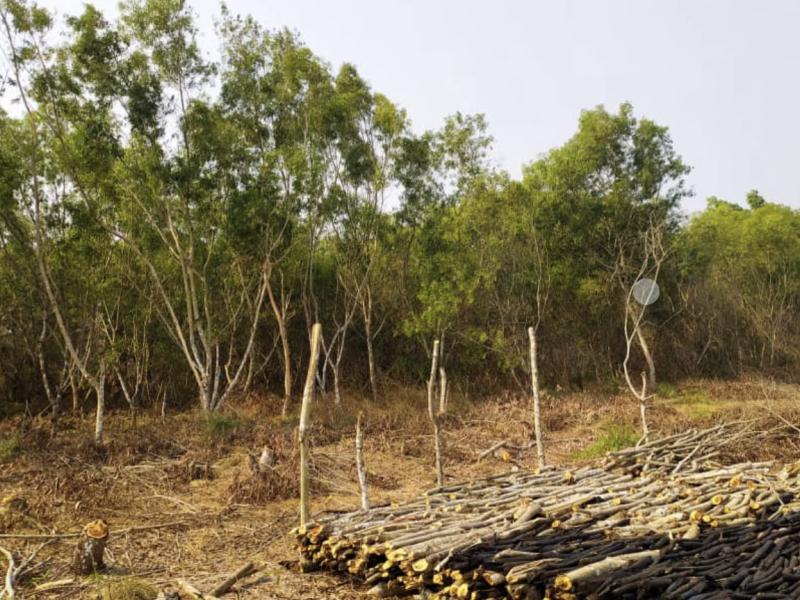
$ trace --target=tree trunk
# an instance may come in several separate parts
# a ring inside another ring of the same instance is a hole
[[[77,416],[79,412],[80,403],[77,384],[75,380],[75,376],[74,371],[71,371],[69,375],[70,388],[72,397],[72,410],[73,416]]]
[[[359,413],[357,421],[355,442],[356,458],[356,464],[361,495],[361,503],[363,511],[368,511],[370,507],[367,482],[366,469],[363,451],[363,436],[362,421],[363,413]]]
[[[310,486],[309,461],[310,453],[308,435],[310,413],[314,392],[314,385],[319,356],[319,350],[321,335],[321,325],[317,322],[312,328],[310,356],[303,394],[298,434],[300,449],[300,527],[306,526],[310,519]]]
[[[642,331],[642,327],[640,326],[636,328],[637,338],[648,367],[648,388],[651,390],[655,390],[656,384],[656,371],[653,357]]]
[[[338,407],[341,403],[340,375],[340,368],[338,364],[334,364],[333,368],[334,390],[334,395],[335,403]]]
[[[528,332],[530,347],[531,379],[531,384],[533,400],[534,422],[534,430],[537,453],[537,461],[539,470],[544,469],[545,462],[542,427],[541,423],[539,383],[538,376],[537,345],[536,334],[534,327],[529,327]]]
[[[288,335],[287,316],[287,305],[283,288],[283,280],[281,280],[281,306],[279,307],[271,284],[267,282],[266,289],[271,307],[277,323],[282,346],[284,373],[284,396],[282,410],[282,416],[286,418],[291,400],[292,384],[291,359]]]
[[[282,416],[286,418],[291,401],[292,381],[291,360],[288,334],[285,319],[281,318],[279,321],[279,334],[281,338],[284,370],[284,398],[282,410]]]
[[[365,329],[367,349],[369,377],[373,402],[377,400],[378,394],[377,378],[375,365],[371,321],[371,317],[368,318],[365,311]]]
[[[105,395],[105,365],[102,364],[98,378],[96,391],[97,399],[96,414],[94,438],[95,445],[103,445],[104,429]]]

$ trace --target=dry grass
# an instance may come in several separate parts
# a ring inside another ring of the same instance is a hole
[[[297,519],[297,462],[295,446],[296,416],[280,420],[278,398],[251,396],[210,420],[194,411],[168,416],[165,422],[155,415],[140,415],[134,422],[128,414],[112,414],[107,422],[109,445],[97,450],[90,441],[91,422],[65,418],[54,434],[47,422],[37,422],[15,435],[13,452],[0,471],[0,497],[14,493],[25,499],[25,511],[0,520],[5,533],[77,532],[88,521],[103,517],[114,530],[109,547],[109,573],[74,581],[54,590],[30,595],[36,598],[86,598],[114,581],[135,576],[158,587],[181,576],[208,590],[249,559],[258,564],[260,583],[239,590],[239,598],[359,598],[364,591],[349,582],[326,575],[302,576],[291,568],[296,557],[289,531]],[[355,416],[363,409],[367,416],[365,451],[372,503],[400,502],[433,485],[432,444],[424,391],[393,388],[378,402],[347,396],[338,408],[328,397],[315,402],[313,434],[315,473],[313,510],[341,510],[356,507],[358,490],[353,455]],[[754,427],[772,430],[771,443],[737,448],[739,458],[797,458],[800,432],[788,424],[800,422],[800,388],[753,379],[735,382],[693,381],[662,387],[650,410],[651,427],[665,433],[724,420],[758,421]],[[474,478],[513,469],[533,468],[531,408],[528,398],[508,395],[478,404],[462,397],[453,397],[444,435],[447,476],[453,480]],[[639,426],[636,402],[623,392],[545,393],[543,408],[548,463],[584,461],[633,440]],[[42,551],[46,563],[25,586],[71,577],[68,566],[73,540],[61,540]],[[274,473],[254,476],[247,453],[258,453],[266,444],[277,456]],[[24,555],[34,549],[35,541],[3,539],[0,543]],[[7,421],[0,431],[0,439],[9,439],[21,424]],[[166,527],[119,534],[125,528],[166,523]],[[479,454],[502,440],[507,445],[479,461]]]

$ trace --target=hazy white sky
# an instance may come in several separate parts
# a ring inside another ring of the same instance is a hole
[[[232,12],[250,13],[266,26],[295,28],[312,50],[337,68],[343,61],[353,62],[370,84],[407,110],[416,130],[438,127],[445,115],[457,111],[486,114],[495,141],[495,161],[517,177],[521,166],[572,136],[580,110],[602,104],[613,110],[623,101],[630,101],[638,114],[669,126],[677,149],[694,169],[689,178],[696,195],[683,206],[688,213],[702,208],[709,194],[744,203],[745,192],[755,187],[769,200],[800,208],[800,0],[546,0],[265,0],[258,2],[227,0]],[[212,20],[220,13],[217,0],[189,0],[199,17],[203,45],[210,55],[217,52]],[[80,11],[83,0],[39,0],[62,15]],[[109,14],[116,14],[116,0],[95,0],[95,5]]]

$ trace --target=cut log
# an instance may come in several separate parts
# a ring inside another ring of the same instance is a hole
[[[724,425],[702,431],[691,430],[610,454],[606,459],[570,470],[551,467],[541,473],[513,472],[478,480],[441,485],[406,503],[350,512],[318,515],[315,523],[297,531],[302,563],[309,570],[322,569],[347,573],[364,582],[374,596],[410,595],[441,598],[512,598],[565,600],[579,598],[661,598],[676,600],[696,596],[715,599],[719,584],[735,598],[767,597],[800,599],[800,468],[766,463],[719,464],[711,461],[726,445],[739,443],[745,432],[740,425]]]

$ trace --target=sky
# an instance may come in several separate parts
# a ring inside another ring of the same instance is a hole
[[[312,50],[336,68],[344,62],[352,62],[372,87],[406,109],[416,132],[439,127],[448,113],[485,113],[495,140],[494,163],[519,178],[522,166],[563,143],[575,132],[580,111],[600,105],[615,110],[623,101],[632,103],[637,114],[669,127],[677,151],[694,170],[687,179],[695,194],[682,207],[687,214],[702,209],[711,194],[741,204],[750,189],[757,189],[767,200],[800,208],[800,29],[800,0],[493,0],[226,0],[232,13],[251,14],[268,28],[288,27],[297,31]],[[210,58],[219,54],[213,20],[220,14],[218,0],[189,0],[198,16],[202,46]],[[40,4],[65,15],[81,11],[83,0],[40,0]],[[95,0],[93,4],[111,16],[117,13],[117,0]]]

